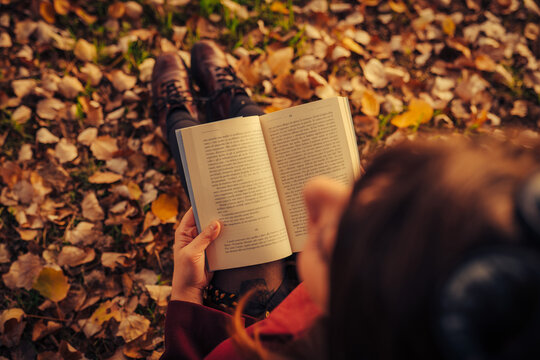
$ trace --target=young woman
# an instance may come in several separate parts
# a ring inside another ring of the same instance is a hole
[[[219,219],[197,235],[191,211],[186,214],[176,232],[173,291],[167,314],[164,358],[211,359],[287,358],[330,359],[540,359],[540,176],[538,151],[525,150],[498,142],[494,144],[459,141],[451,143],[406,143],[383,152],[373,159],[365,174],[350,190],[327,179],[315,179],[306,185],[304,193],[309,216],[309,239],[298,261],[299,272],[303,282],[264,320],[258,322],[237,312],[235,322],[230,315],[202,305],[202,292],[211,276],[204,268],[204,250],[220,233]]]

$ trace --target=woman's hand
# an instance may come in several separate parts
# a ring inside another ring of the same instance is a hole
[[[203,290],[208,284],[213,274],[205,269],[205,250],[213,240],[217,238],[221,230],[221,225],[218,221],[214,221],[198,234],[192,209],[190,208],[183,217],[175,233],[174,256],[174,270],[173,275],[171,300],[179,300],[202,304],[202,294]]]

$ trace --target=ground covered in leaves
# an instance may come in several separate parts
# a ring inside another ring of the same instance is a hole
[[[189,205],[174,170],[174,165],[160,131],[152,122],[150,79],[155,57],[164,51],[178,51],[188,63],[190,46],[200,38],[216,39],[228,53],[231,62],[257,102],[268,112],[316,99],[340,95],[350,99],[361,154],[422,133],[468,134],[493,130],[505,125],[523,125],[522,135],[535,138],[540,112],[539,30],[540,8],[534,0],[393,1],[389,0],[328,1],[164,0],[109,1],[55,0],[0,0],[0,275],[0,358],[28,359],[81,358],[158,358],[163,351],[163,321],[171,284],[173,228]]]

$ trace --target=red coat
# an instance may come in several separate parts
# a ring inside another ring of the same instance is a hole
[[[192,303],[180,301],[171,301],[168,306],[165,328],[165,351],[161,359],[244,359],[236,350],[227,332],[226,327],[231,320],[231,316],[218,310]],[[258,322],[249,317],[244,317],[248,332],[251,336],[256,326],[259,330],[260,336],[266,340],[277,339],[284,339],[293,340],[301,336],[304,331],[309,328],[320,313],[319,308],[312,302],[302,284],[295,288],[270,314],[268,318]]]

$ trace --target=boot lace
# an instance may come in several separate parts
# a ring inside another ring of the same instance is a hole
[[[232,91],[233,94],[246,94],[244,87],[241,81],[237,76],[233,68],[230,65],[226,67],[215,67],[215,73],[218,86],[216,90],[209,96],[208,100],[214,100],[218,97],[225,92]]]
[[[160,93],[162,96],[158,97],[155,105],[159,111],[167,106],[171,107],[182,106],[187,102],[192,102],[193,99],[189,90],[181,87],[178,80],[173,79],[163,82],[160,86]]]

